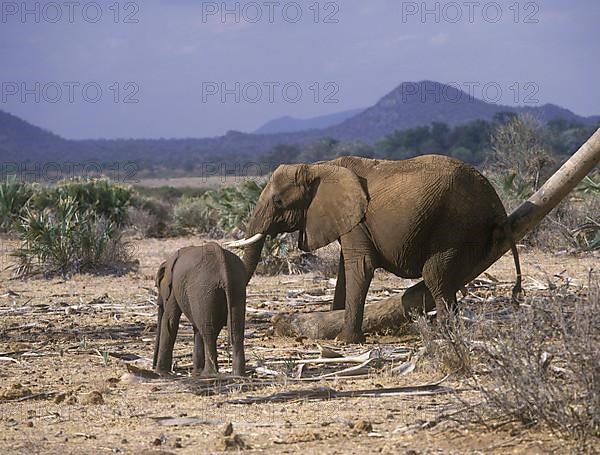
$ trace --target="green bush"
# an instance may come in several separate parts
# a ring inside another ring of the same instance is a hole
[[[208,234],[211,238],[218,238],[222,237],[224,233],[218,226],[218,215],[213,205],[210,205],[205,195],[198,197],[185,197],[181,199],[173,209],[173,218],[175,231],[180,233],[197,232]]]
[[[155,187],[135,186],[135,189],[140,196],[144,198],[157,199],[172,204],[178,202],[181,198],[186,197],[190,198],[202,196],[208,189],[200,187],[199,188],[191,187],[177,187],[167,186]]]
[[[116,184],[105,178],[77,178],[64,181],[39,193],[32,201],[33,207],[38,210],[48,206],[57,207],[63,201],[70,197],[78,206],[80,211],[92,211],[98,216],[103,217],[121,226],[126,221],[127,209],[132,205],[135,194],[133,188]]]
[[[6,181],[0,184],[0,230],[7,231],[11,229],[22,213],[24,208],[29,202],[34,193],[33,187],[25,182],[18,181],[14,175],[12,176],[7,176]]]
[[[18,230],[22,243],[20,247],[14,254],[19,260],[17,274],[22,276],[39,271],[47,273],[77,273],[87,271],[96,271],[123,263],[128,259],[127,247],[122,238],[118,224],[83,205],[72,196],[58,195],[54,207],[38,210],[26,207]]]
[[[228,233],[235,235],[240,235],[244,230],[249,217],[260,196],[266,184],[266,180],[262,181],[247,180],[240,185],[221,188],[216,191],[207,191],[203,197],[210,212],[214,214],[217,219],[217,224],[218,228]]]

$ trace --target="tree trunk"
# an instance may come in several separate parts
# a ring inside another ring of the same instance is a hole
[[[540,222],[585,177],[600,161],[600,129],[598,129],[586,143],[533,195],[510,215],[509,219],[515,241],[520,240]],[[434,301],[422,281],[406,290],[403,295],[391,297],[381,302],[366,305],[363,323],[363,331],[367,333],[398,326],[408,320],[410,314],[416,311],[429,311],[435,308]],[[344,318],[344,310],[323,312],[288,314],[281,314],[274,317],[273,322],[276,334],[284,336],[304,336],[315,339],[331,339],[341,332]],[[511,248],[507,239],[497,247],[491,260],[476,267],[474,275],[469,281],[479,275]]]

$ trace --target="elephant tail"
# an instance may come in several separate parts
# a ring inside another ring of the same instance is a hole
[[[510,245],[510,249],[513,257],[516,274],[516,280],[512,292],[513,303],[519,302],[517,299],[522,290],[522,276],[519,256],[513,234],[509,221],[506,219],[499,223],[494,231],[493,240],[493,245],[498,245],[506,241]],[[492,254],[494,254],[494,247],[492,247]]]
[[[515,266],[516,274],[516,279],[515,284],[512,291],[512,298],[514,303],[518,302],[518,296],[522,291],[522,276],[518,251],[516,245],[510,224],[507,219],[507,221],[503,223],[504,234],[510,244],[511,252],[513,256]]]

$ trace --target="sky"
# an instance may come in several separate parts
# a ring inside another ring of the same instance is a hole
[[[278,1],[226,1],[172,0],[61,2],[0,1],[0,108],[68,139],[210,137],[232,130],[251,132],[269,120],[286,115],[303,118],[369,106],[404,81],[430,80],[453,84],[483,100],[513,105],[559,104],[581,115],[600,115],[600,26],[600,2],[596,0],[480,1],[407,2],[398,0]]]

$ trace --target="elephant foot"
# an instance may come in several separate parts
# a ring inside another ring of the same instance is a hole
[[[336,338],[337,341],[339,341],[350,344],[362,344],[367,340],[362,332],[358,332],[350,331],[343,330]]]
[[[199,372],[198,376],[202,378],[214,378],[212,379],[218,378],[221,376],[217,370],[213,369],[205,369],[200,372]]]
[[[168,377],[172,375],[171,371],[164,369],[159,369],[155,368],[154,371],[156,374],[162,377]]]

